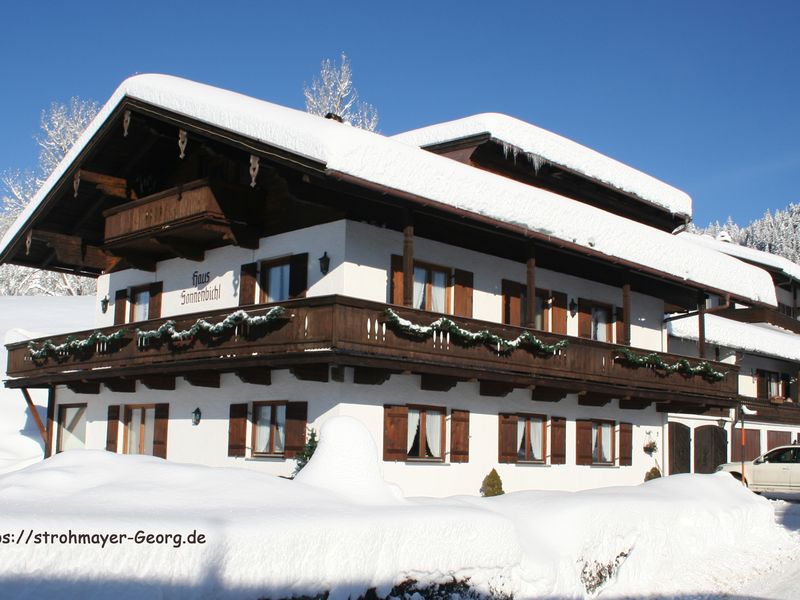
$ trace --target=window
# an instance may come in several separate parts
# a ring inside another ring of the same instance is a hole
[[[154,455],[155,419],[155,405],[127,405],[125,412],[125,453],[132,454]]]
[[[544,462],[546,449],[546,417],[539,415],[518,415],[517,428],[517,456],[518,462]]]
[[[422,407],[408,407],[407,446],[407,459],[416,459],[443,460],[444,454],[444,425],[445,421],[443,409]]]
[[[781,381],[780,374],[775,372],[767,372],[767,379],[768,397],[775,397],[782,396]]]
[[[592,424],[592,463],[597,464],[609,464],[614,462],[614,423],[605,421],[594,421]]]
[[[130,292],[129,322],[134,322],[143,321],[149,319],[150,291],[150,286],[142,286],[140,287],[132,288]]]
[[[616,441],[615,422],[603,420],[588,420],[578,419],[576,423],[576,465],[613,465],[616,459]],[[632,427],[628,424],[620,424],[622,452],[620,459],[620,465],[627,465],[630,460],[632,433]]]
[[[86,404],[65,404],[59,406],[58,417],[58,431],[57,452],[75,449],[81,449],[85,447],[86,422]]]
[[[770,452],[764,456],[764,462],[771,463],[792,463],[799,462],[797,449],[793,448],[787,449],[780,449]]]
[[[612,329],[613,311],[610,305],[587,300],[580,298],[579,303],[579,336],[603,342],[612,342]]]
[[[290,298],[290,280],[291,268],[289,258],[266,262],[261,263],[260,282],[261,290],[260,303],[281,302]]]
[[[503,322],[510,325],[519,326],[525,325],[527,321],[527,286],[517,282],[502,280],[503,306]],[[535,295],[535,307],[534,328],[543,331],[550,331],[550,310],[551,300],[549,291],[537,288]]]
[[[449,286],[450,270],[445,268],[415,262],[414,269],[413,296],[413,307],[419,309],[442,313],[450,312],[450,290]]]
[[[790,398],[790,380],[789,376],[776,372],[761,370],[756,370],[757,390],[757,396],[760,398]]]
[[[258,402],[253,405],[253,455],[272,455],[281,456],[285,453],[286,417],[287,402]]]

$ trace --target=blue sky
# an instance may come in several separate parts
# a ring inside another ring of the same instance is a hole
[[[688,192],[694,199],[696,223],[732,216],[742,224],[800,199],[796,181],[800,168],[800,34],[800,2],[780,1],[761,3],[735,1],[501,2],[239,2],[189,2],[83,3],[17,2],[0,6],[0,80],[5,85],[0,101],[0,169],[33,167],[37,153],[32,137],[38,130],[40,111],[52,102],[79,96],[104,102],[124,77],[141,72],[164,72],[212,84],[302,109],[302,86],[318,72],[320,60],[345,51],[351,59],[359,95],[379,108],[381,131],[387,134],[483,111],[503,112],[557,132],[658,177]]]

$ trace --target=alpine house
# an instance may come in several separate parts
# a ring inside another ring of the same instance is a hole
[[[666,465],[669,421],[671,414],[718,414],[739,405],[740,366],[705,356],[703,337],[680,352],[669,352],[664,313],[682,313],[702,324],[709,297],[768,312],[778,304],[772,278],[764,269],[671,233],[690,219],[691,199],[681,191],[569,140],[502,115],[481,115],[389,137],[224,90],[168,76],[144,74],[121,85],[0,244],[0,261],[97,277],[96,329],[9,345],[7,387],[48,389],[47,454],[77,447],[150,454],[181,462],[241,466],[289,476],[309,434],[332,415],[351,415],[364,423],[382,450],[384,476],[412,495],[476,494],[484,475],[496,467],[507,490],[529,488],[574,489],[640,482],[651,467]]]

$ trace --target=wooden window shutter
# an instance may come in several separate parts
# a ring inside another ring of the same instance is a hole
[[[246,453],[246,437],[248,406],[248,403],[230,404],[229,415],[228,440],[228,457],[243,457]]]
[[[522,308],[522,286],[520,283],[503,279],[501,285],[503,307],[502,322],[514,326],[521,326]]]
[[[149,292],[150,297],[149,300],[149,319],[155,319],[160,318],[161,314],[163,283],[164,282],[155,282],[150,285]]]
[[[115,292],[114,309],[114,325],[124,324],[126,320],[127,309],[128,291],[127,289],[122,289]]]
[[[469,423],[470,415],[469,411],[452,409],[451,414],[451,445],[450,462],[455,463],[469,462]]]
[[[258,267],[258,263],[255,262],[241,265],[239,289],[239,306],[254,304],[256,301],[256,286]]]
[[[106,450],[110,452],[117,453],[118,451],[118,436],[120,413],[120,405],[109,405],[107,415],[107,429]]]
[[[390,295],[390,300],[392,304],[399,305],[403,305],[403,257],[400,255],[391,255],[391,277],[390,284],[391,288]]]
[[[588,465],[592,464],[592,420],[576,420],[576,465]]]
[[[620,423],[619,428],[619,466],[632,466],[632,423]]]
[[[790,391],[790,379],[789,375],[785,374],[781,374],[781,393],[782,397],[787,398],[791,398]]]
[[[756,375],[757,397],[760,398],[767,398],[768,394],[768,378],[765,372],[761,370],[757,370]]]
[[[629,343],[628,340],[625,340],[625,333],[624,312],[622,307],[616,307],[614,312],[615,322],[615,343],[620,345]]]
[[[302,451],[305,446],[306,440],[308,406],[308,402],[288,402],[286,410],[285,437],[285,451],[284,453],[287,458],[292,458]]]
[[[584,299],[579,299],[578,306],[579,304],[578,327],[578,337],[591,338],[591,307],[589,302]]]
[[[552,332],[558,334],[567,335],[567,294],[562,292],[552,292]]]
[[[454,315],[471,318],[473,315],[473,284],[474,278],[472,272],[456,269],[454,271]]]
[[[384,461],[405,461],[407,457],[408,406],[384,405],[384,414],[383,451],[383,457]]]
[[[517,429],[518,417],[514,414],[501,414],[498,415],[499,419],[499,443],[498,462],[503,463],[516,463],[518,458],[517,435]]]
[[[294,254],[290,259],[290,277],[289,292],[290,298],[301,298],[306,296],[308,284],[308,253]]]
[[[566,420],[562,417],[551,417],[551,464],[566,464]]]
[[[167,455],[167,441],[169,414],[169,403],[160,403],[155,405],[155,420],[153,444],[153,454],[154,456],[166,459]]]

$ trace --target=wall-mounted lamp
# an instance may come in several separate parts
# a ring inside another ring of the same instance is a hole
[[[721,418],[719,419],[718,420],[718,424],[720,428],[725,428],[727,422],[725,419]]]
[[[192,413],[192,425],[195,426],[199,425],[202,415],[201,411],[198,406]]]
[[[568,306],[571,317],[575,317],[577,313],[578,306],[574,298],[570,300],[570,302]]]
[[[104,315],[107,312],[109,305],[110,300],[108,295],[107,294],[101,299],[100,304],[101,310]]]
[[[319,263],[321,274],[325,275],[329,272],[330,262],[330,258],[325,250],[323,256],[319,257]]]

